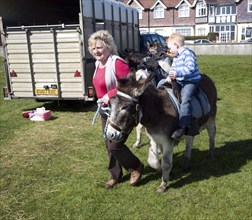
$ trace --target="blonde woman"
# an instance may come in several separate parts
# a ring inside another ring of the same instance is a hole
[[[104,106],[107,106],[111,97],[116,94],[117,79],[125,77],[129,73],[130,69],[127,63],[123,59],[118,56],[117,49],[113,38],[107,30],[101,30],[96,32],[91,35],[88,41],[89,51],[96,60],[96,67],[93,78],[93,84],[96,90],[97,98],[102,100]],[[131,186],[135,186],[139,181],[141,177],[144,167],[140,161],[129,149],[125,144],[126,139],[121,142],[117,143],[107,139],[105,139],[105,143],[108,153],[109,158],[109,162],[108,169],[110,173],[110,178],[105,184],[105,189],[110,189],[120,182],[123,175],[122,167],[124,167],[127,171],[131,172],[130,183]],[[106,124],[107,119],[107,115],[101,110],[102,126],[103,131]]]

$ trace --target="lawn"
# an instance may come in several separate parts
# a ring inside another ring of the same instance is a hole
[[[100,119],[92,126],[92,121],[96,108],[95,103],[67,102],[38,102],[26,99],[14,100],[3,100],[2,88],[5,84],[2,61],[0,61],[0,195],[0,219],[9,220],[28,220],[32,219],[41,220],[61,220],[65,219],[78,220],[92,219],[111,220],[150,220],[154,219],[159,220],[176,219],[183,220],[213,220],[224,219],[235,220],[239,219],[246,220],[252,219],[252,132],[251,128],[252,120],[252,56],[198,56],[199,67],[202,73],[207,73],[214,81],[218,90],[218,104],[216,146],[215,157],[211,159],[207,158],[208,142],[206,130],[195,138],[194,147],[192,154],[191,169],[185,173],[180,168],[183,159],[184,141],[179,142],[174,151],[174,166],[168,191],[160,195],[156,193],[156,188],[160,183],[161,175],[147,165],[148,139],[144,134],[143,145],[140,149],[131,149],[135,139],[134,130],[126,142],[132,151],[142,160],[146,168],[141,181],[138,187],[129,187],[129,174],[125,171],[124,181],[111,190],[105,190],[103,184],[108,179],[107,164],[108,160],[101,133]],[[45,122],[33,122],[28,119],[22,118],[21,112],[42,106],[52,110],[52,119]]]

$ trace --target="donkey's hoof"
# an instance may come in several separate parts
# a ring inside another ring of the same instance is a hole
[[[137,142],[131,146],[134,148],[140,149],[138,148],[140,148],[140,144],[141,143]]]
[[[166,191],[167,187],[165,187],[159,186],[157,189],[157,193],[164,193]]]
[[[166,182],[162,182],[160,185],[160,186],[157,187],[157,193],[162,193],[166,191],[167,189],[167,183]]]

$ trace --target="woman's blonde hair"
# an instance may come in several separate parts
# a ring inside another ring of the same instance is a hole
[[[117,47],[111,34],[106,30],[101,30],[94,33],[89,37],[88,42],[88,48],[89,52],[93,55],[92,51],[92,47],[97,40],[101,40],[108,49],[110,50],[111,54],[113,54],[118,55],[117,48]]]
[[[185,37],[179,33],[178,32],[174,32],[176,33],[173,33],[169,36],[168,41],[174,41],[180,45],[180,46],[184,46]]]

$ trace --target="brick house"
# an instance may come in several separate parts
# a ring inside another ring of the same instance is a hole
[[[138,9],[139,13],[139,23],[141,32],[156,32],[166,37],[167,37],[173,32],[179,32],[186,36],[207,36],[209,32],[215,32],[219,34],[218,42],[239,42],[242,40],[252,37],[252,0],[121,0],[124,4],[132,6]]]
[[[238,36],[236,37],[240,40],[244,40],[248,38],[252,37],[252,23],[251,25],[252,19],[252,0],[244,0],[239,2],[237,6],[237,26],[238,30],[237,32]]]

